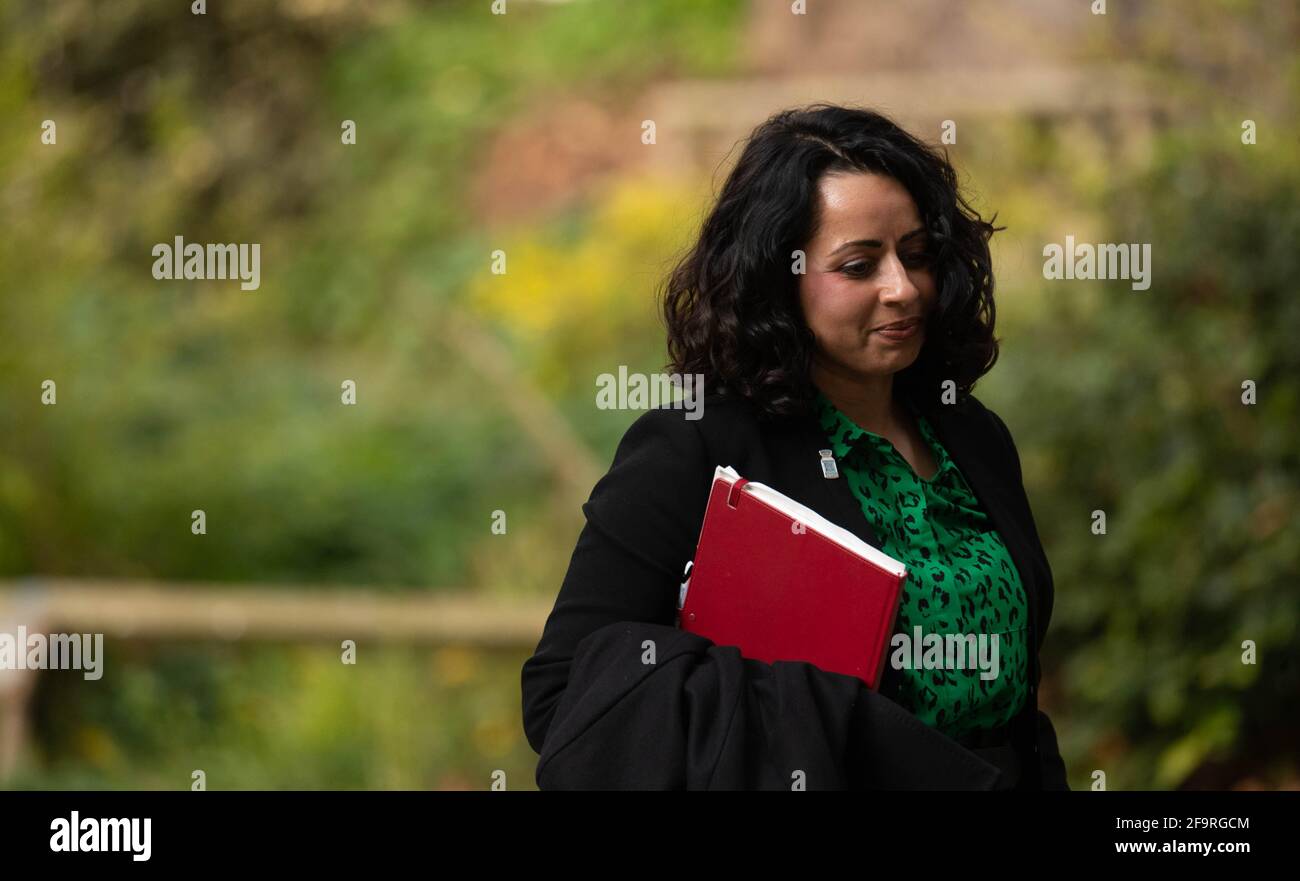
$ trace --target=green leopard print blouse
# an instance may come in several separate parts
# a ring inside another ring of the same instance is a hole
[[[842,479],[846,479],[885,552],[909,566],[894,633],[908,636],[891,644],[887,660],[903,668],[898,702],[928,724],[959,740],[1010,721],[1022,708],[1027,695],[1027,605],[1019,574],[1006,547],[967,482],[923,415],[908,403],[939,467],[931,481],[921,479],[888,439],[857,426],[819,392],[817,410]],[[982,673],[978,655],[963,662],[955,652],[942,662],[937,638],[925,639],[931,634],[997,634],[997,677],[985,679],[993,670],[992,642],[986,639]],[[915,647],[916,627],[922,628],[920,644],[934,649],[928,659]]]

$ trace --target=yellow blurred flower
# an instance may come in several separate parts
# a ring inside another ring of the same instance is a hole
[[[545,339],[562,326],[579,327],[595,318],[605,321],[647,306],[631,293],[639,288],[648,294],[659,282],[661,272],[689,233],[690,220],[697,216],[701,195],[689,186],[656,178],[634,178],[617,181],[594,203],[585,235],[574,243],[557,242],[547,226],[536,227],[503,246],[507,261],[505,274],[495,275],[487,268],[471,282],[468,292],[471,308],[531,341]]]
[[[442,685],[453,687],[467,683],[476,676],[479,668],[479,660],[477,652],[467,649],[449,646],[438,649],[433,658],[435,676]]]
[[[76,741],[76,750],[86,761],[100,768],[106,768],[118,762],[121,754],[116,744],[105,730],[96,726],[85,726],[78,730]]]

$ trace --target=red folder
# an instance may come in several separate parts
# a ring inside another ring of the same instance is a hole
[[[738,646],[742,656],[769,663],[779,660],[806,661],[823,670],[857,676],[875,691],[879,684],[907,571],[906,566],[805,506],[767,486],[741,478],[732,468],[717,468],[695,554],[679,596],[678,626],[721,645]]]

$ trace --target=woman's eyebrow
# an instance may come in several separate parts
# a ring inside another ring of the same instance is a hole
[[[827,256],[833,256],[843,250],[856,246],[872,248],[878,248],[883,246],[883,241],[872,239],[860,239],[845,242],[833,249]],[[911,231],[900,237],[899,242],[901,244],[916,237],[924,235],[927,231],[925,227],[920,227]]]

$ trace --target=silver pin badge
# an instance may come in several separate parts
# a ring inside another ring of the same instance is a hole
[[[833,479],[838,478],[838,471],[835,459],[833,457],[833,451],[828,449],[818,451],[821,457],[821,466],[824,478],[829,479]]]

